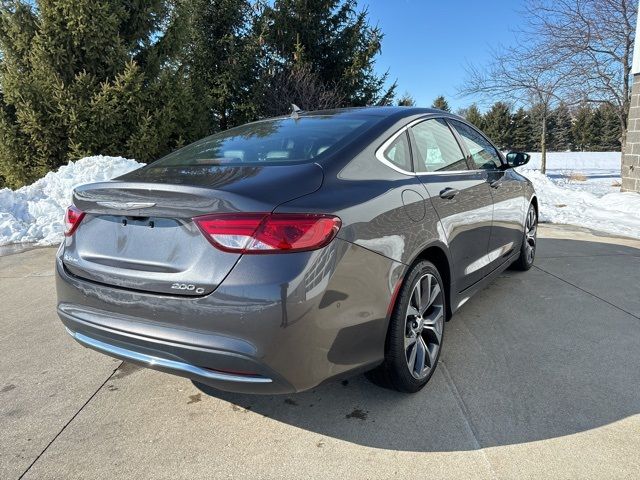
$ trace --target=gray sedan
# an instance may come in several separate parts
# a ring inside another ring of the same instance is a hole
[[[212,135],[118,179],[77,187],[66,215],[66,232],[56,260],[59,316],[70,334],[81,344],[113,356],[230,391],[261,393],[283,393],[309,389],[328,379],[365,371],[376,381],[406,392],[416,392],[427,383],[437,365],[447,320],[473,295],[510,264],[526,271],[535,257],[538,204],[532,184],[512,168],[527,163],[528,154],[515,152],[504,156],[482,133],[461,118],[438,110],[396,107],[373,107],[303,113],[255,122]]]

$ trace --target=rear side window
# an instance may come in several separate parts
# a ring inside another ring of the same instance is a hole
[[[419,173],[424,172],[451,171],[469,170],[463,153],[448,125],[443,121],[439,119],[427,120],[411,127],[417,149],[417,153],[415,156],[415,171]]]
[[[293,162],[313,161],[318,157],[350,141],[378,121],[375,117],[366,116],[356,117],[352,116],[344,117],[327,115],[303,117],[297,119],[285,118],[263,121],[245,125],[215,134],[176,151],[153,163],[151,167],[193,166],[210,165],[279,164]]]
[[[412,167],[411,162],[411,155],[408,138],[406,132],[403,132],[384,150],[383,155],[386,160],[404,171],[410,172]]]
[[[492,170],[501,167],[501,161],[498,153],[491,143],[482,136],[479,132],[467,125],[458,121],[452,120],[451,122],[459,133],[466,146],[477,169],[485,169]]]

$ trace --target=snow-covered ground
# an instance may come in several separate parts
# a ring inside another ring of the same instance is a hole
[[[540,202],[540,219],[545,222],[562,223],[585,227],[617,235],[640,238],[640,193],[620,193],[620,152],[553,152],[548,154],[547,165],[547,177],[538,171],[540,154],[533,153],[529,164],[517,169],[534,183]],[[35,242],[40,245],[53,245],[62,240],[64,211],[71,201],[71,190],[80,184],[111,179],[144,165],[135,161],[118,157],[94,156],[81,159],[48,174],[33,184],[14,191],[7,189],[0,190],[0,245]]]
[[[601,196],[608,193],[619,192],[620,188],[620,170],[621,156],[620,152],[550,152],[547,156],[547,176],[559,185],[572,190],[585,191]],[[531,153],[531,160],[525,168],[539,170],[541,159],[541,153]]]
[[[95,156],[84,158],[61,167],[55,172],[50,172],[44,177],[32,184],[14,191],[6,188],[0,190],[0,245],[15,243],[29,243],[34,242],[40,245],[51,245],[61,242],[64,229],[63,223],[64,213],[71,200],[71,192],[75,186],[96,181],[103,181],[122,175],[143,165],[135,161],[119,157]]]
[[[528,165],[517,169],[532,181],[537,191],[540,202],[540,220],[544,222],[570,224],[621,236],[640,238],[640,193],[620,192],[620,168],[621,154],[617,152],[550,152],[547,158],[547,176],[543,175],[539,172],[540,154],[534,152]]]
[[[619,176],[620,170],[621,152],[547,152],[547,168],[548,172],[561,172],[573,170],[584,171],[592,171],[598,174],[605,172],[615,173]],[[531,158],[527,168],[539,169],[541,160],[541,152],[530,152]]]

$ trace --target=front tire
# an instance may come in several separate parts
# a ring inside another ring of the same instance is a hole
[[[530,204],[525,223],[524,234],[520,254],[517,260],[513,263],[513,267],[518,270],[525,271],[529,270],[533,265],[535,258],[537,243],[537,234],[538,216],[534,205]]]
[[[413,393],[423,388],[434,373],[440,355],[446,314],[446,296],[441,276],[434,264],[427,261],[420,261],[410,270],[398,295],[391,317],[387,337],[384,362],[374,372],[374,381],[402,392]]]

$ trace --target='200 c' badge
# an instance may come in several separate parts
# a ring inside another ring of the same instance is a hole
[[[191,291],[197,294],[201,294],[205,292],[204,288],[195,286],[196,285],[190,284],[178,283],[174,283],[171,285],[171,289],[181,290],[186,291]]]

